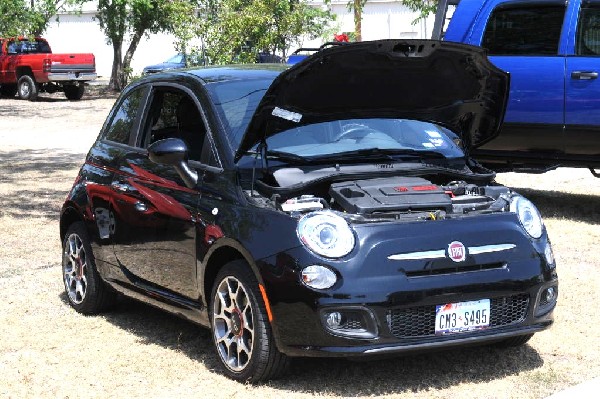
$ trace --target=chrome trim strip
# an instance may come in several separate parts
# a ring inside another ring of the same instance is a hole
[[[437,259],[446,257],[446,252],[445,248],[440,250],[436,250],[416,252],[404,253],[391,255],[387,257],[390,260],[414,260]],[[467,249],[469,255],[475,255],[510,250],[516,248],[516,244],[492,244],[494,245],[489,245],[469,247]]]
[[[485,253],[498,252],[512,249],[517,247],[515,244],[497,244],[493,245],[489,245],[473,247],[468,247],[468,253],[471,255],[476,255]]]
[[[408,253],[391,255],[387,257],[390,260],[412,260],[433,259],[442,258],[446,257],[446,250],[433,250],[431,251],[414,252]]]

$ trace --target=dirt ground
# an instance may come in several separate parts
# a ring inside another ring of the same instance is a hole
[[[538,334],[525,346],[508,350],[486,347],[463,349],[363,363],[340,360],[298,359],[287,378],[257,386],[244,385],[227,379],[216,370],[217,363],[210,348],[209,332],[199,327],[136,302],[124,301],[115,311],[96,317],[85,317],[74,312],[67,304],[61,278],[58,212],[87,151],[94,140],[114,100],[89,96],[78,102],[68,102],[57,94],[33,103],[0,98],[0,398],[190,398],[194,397],[237,398],[377,397],[408,398],[542,398],[571,386],[600,376],[600,314],[597,310],[600,298],[600,181],[584,170],[561,169],[541,175],[503,174],[496,180],[519,189],[539,206],[553,242],[560,280],[560,294],[554,328]]]

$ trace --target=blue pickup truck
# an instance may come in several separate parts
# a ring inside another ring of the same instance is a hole
[[[511,87],[504,125],[499,136],[471,154],[483,163],[498,171],[521,170],[542,172],[559,166],[586,167],[598,178],[600,165],[600,31],[600,0],[441,0],[436,17],[433,38],[470,44],[486,48],[491,62],[511,74]],[[454,11],[448,23],[448,13]]]

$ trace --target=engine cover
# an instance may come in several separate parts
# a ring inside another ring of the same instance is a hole
[[[329,191],[332,198],[347,212],[362,214],[368,213],[390,211],[405,211],[444,210],[451,213],[452,207],[450,196],[444,192],[443,188],[432,183],[422,178],[414,177],[391,177],[385,178],[352,181],[332,184]]]

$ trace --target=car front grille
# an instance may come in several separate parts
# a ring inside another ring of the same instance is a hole
[[[405,338],[435,336],[435,305],[389,310],[387,313],[388,326],[392,335],[400,339]],[[495,298],[490,299],[490,323],[489,328],[493,328],[505,326],[522,322],[525,318],[527,313],[529,302],[529,297],[526,293],[512,296]]]

